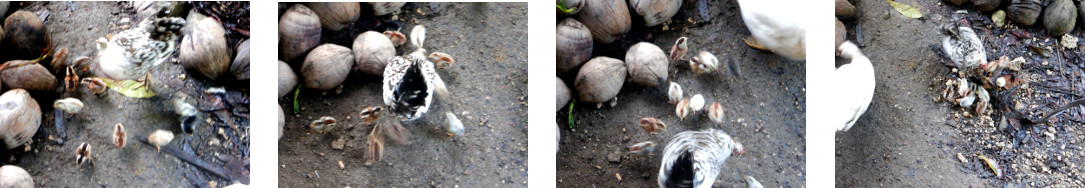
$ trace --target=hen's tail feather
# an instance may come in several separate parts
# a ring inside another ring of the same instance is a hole
[[[693,161],[692,152],[687,151],[680,155],[674,163],[670,170],[669,174],[666,179],[664,185],[669,188],[676,187],[693,187],[695,175]]]
[[[145,26],[144,27],[154,40],[163,41],[171,41],[176,40],[179,36],[182,28],[186,24],[185,20],[179,17],[166,17],[162,18],[156,18],[144,21]]]

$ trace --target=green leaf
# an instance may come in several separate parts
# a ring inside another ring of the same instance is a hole
[[[560,3],[556,5],[558,10],[562,11],[563,13],[568,14],[575,11],[577,9],[575,8],[568,8],[564,5],[564,1],[563,0],[558,2]]]
[[[147,98],[155,96],[155,93],[149,89],[149,85],[140,86],[140,82],[133,80],[124,80],[118,81],[107,78],[97,78],[101,80],[107,85],[105,86],[127,97],[134,98]]]
[[[300,112],[300,106],[298,102],[297,97],[299,96],[301,88],[301,86],[299,83],[296,88],[293,100],[293,110],[295,114],[299,114]]]
[[[569,106],[568,115],[568,124],[570,128],[574,128],[575,126],[573,112],[574,105],[576,102],[576,100],[574,99],[570,102]]]
[[[924,16],[920,13],[920,11],[911,6],[906,4],[900,3],[891,0],[887,0],[885,1],[889,3],[889,5],[895,9],[900,13],[905,16],[911,18],[920,18]]]

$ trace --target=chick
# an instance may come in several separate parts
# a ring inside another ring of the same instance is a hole
[[[688,49],[687,41],[687,37],[680,37],[671,48],[668,58],[672,61],[678,61],[685,60],[685,54],[687,53]]]
[[[370,133],[367,137],[367,154],[369,158],[365,163],[366,166],[372,165],[376,162],[380,161],[383,154],[384,144],[383,131],[380,130],[383,125],[379,125],[373,128]]]
[[[748,188],[763,188],[763,187],[756,179],[751,176],[744,176],[743,180],[744,179],[748,186]]]
[[[80,112],[84,105],[79,99],[71,98],[63,98],[65,99],[60,99],[54,102],[54,107],[55,109],[59,109],[69,114],[69,118],[75,114]]]
[[[455,64],[455,60],[453,59],[451,55],[441,52],[433,52],[428,55],[428,59],[433,62],[434,62],[437,69],[442,69],[451,66]]]
[[[66,91],[66,92],[70,92],[76,90],[81,80],[80,79],[73,66],[67,66],[65,70],[65,76],[64,83]]]
[[[727,66],[728,70],[731,74],[726,77],[729,77],[729,80],[740,80],[742,79],[742,75],[740,66],[738,65],[738,61],[733,58],[729,58],[727,62]]]
[[[199,123],[197,116],[199,111],[191,103],[185,102],[188,97],[187,95],[178,95],[173,101],[174,111],[178,114],[181,121],[180,128],[186,133],[193,133]]]
[[[89,160],[91,156],[91,146],[85,142],[83,142],[77,147],[76,156],[76,164],[77,166],[81,166],[81,165]]]
[[[392,43],[396,46],[399,46],[405,43],[406,43],[407,40],[405,35],[398,31],[384,31],[382,34],[389,38]]]
[[[690,109],[694,112],[697,112],[702,110],[705,104],[705,100],[703,96],[700,94],[695,94],[690,100],[689,105]]]
[[[126,136],[126,132],[122,124],[118,122],[115,126],[114,133],[112,136],[113,140],[112,144],[119,148],[123,148],[126,144],[126,140],[127,140]]]
[[[157,148],[155,149],[159,151],[160,151],[161,146],[163,146],[169,143],[174,138],[174,134],[172,132],[163,130],[156,130],[156,131],[149,135],[148,137],[148,141]]]
[[[710,119],[717,124],[721,124],[723,122],[724,118],[723,110],[721,104],[718,102],[714,102],[713,104],[709,106],[708,113]]]
[[[645,117],[643,118],[642,118],[638,121],[639,127],[647,132],[647,133],[652,134],[657,134],[666,130],[666,127],[665,123],[660,120],[653,117]]]
[[[362,120],[363,120],[363,124],[367,126],[372,126],[376,124],[376,120],[380,118],[381,112],[384,108],[377,106],[373,106],[365,108],[361,111],[359,115]]]
[[[456,135],[462,135],[464,131],[464,127],[461,121],[454,114],[450,112],[446,112],[447,125],[446,130],[447,128],[449,138],[451,138]]]
[[[723,169],[723,164],[733,153],[742,154],[745,150],[741,143],[734,140],[726,133],[720,130],[709,129],[702,131],[685,131],[674,136],[664,149],[662,163],[658,175],[657,182],[660,187],[711,187],[716,178]]]
[[[685,118],[690,112],[690,103],[689,99],[682,99],[676,106],[676,115],[681,119],[679,120],[684,120],[684,116]]]
[[[636,143],[628,148],[630,154],[641,155],[646,155],[654,152],[655,147],[656,145],[654,142],[650,141],[646,141],[644,142]]]
[[[322,134],[331,130],[335,127],[337,122],[334,118],[328,116],[324,116],[320,118],[311,122],[309,126],[310,129],[317,131],[317,132]]]
[[[106,86],[105,82],[100,79],[96,78],[83,78],[80,83],[84,85],[84,86],[94,94],[97,95],[102,93],[106,90]]]
[[[674,104],[678,102],[683,99],[683,92],[680,85],[679,85],[674,82],[670,82],[670,84],[668,94],[668,103],[670,104]]]
[[[102,38],[97,39],[98,55],[98,63],[97,70],[105,76],[117,80],[125,80],[140,79],[139,87],[146,86],[146,82],[149,78],[148,72],[153,68],[170,57],[176,49],[176,44],[180,36],[180,30],[186,23],[183,18],[174,17],[149,19],[148,18],[132,29],[123,31],[114,35],[110,39]]]
[[[698,54],[690,59],[689,64],[694,73],[698,74],[715,71],[718,67],[718,60],[715,56],[708,52],[704,51],[700,51]]]

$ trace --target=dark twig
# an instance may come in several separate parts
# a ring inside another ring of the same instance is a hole
[[[161,146],[161,150],[176,157],[181,160],[198,167],[214,175],[226,179],[228,183],[236,180],[230,176],[232,175],[227,174],[225,170],[217,166],[200,159],[196,156],[182,151],[182,150],[169,145]],[[139,137],[138,140],[148,145],[155,146],[149,142],[146,137]]]
[[[1043,124],[1047,122],[1053,117],[1062,113],[1069,109],[1070,109],[1079,105],[1085,104],[1085,99],[1079,99],[1059,108],[1054,111],[1051,112],[1046,115],[1040,120],[1034,123],[1039,124]]]

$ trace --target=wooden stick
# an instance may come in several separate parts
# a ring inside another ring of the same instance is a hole
[[[181,151],[181,149],[167,145],[163,145],[165,146],[161,146],[161,150],[178,158],[188,163],[198,167],[214,175],[226,179],[228,183],[235,181],[225,170],[217,166],[207,162],[191,154]],[[138,137],[138,140],[148,145],[155,146],[147,140],[146,135],[142,137]]]

